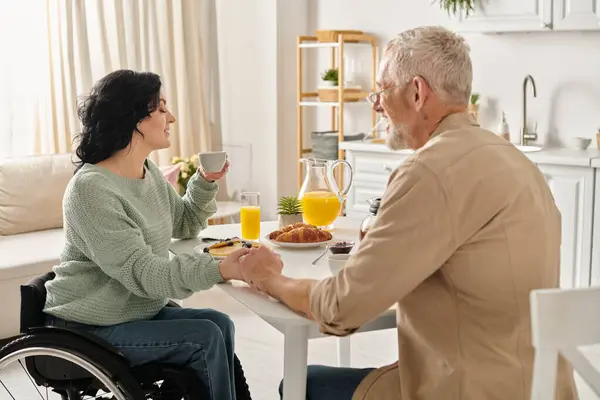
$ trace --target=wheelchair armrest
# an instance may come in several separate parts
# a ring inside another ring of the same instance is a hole
[[[27,330],[27,334],[31,334],[31,335],[43,333],[60,333],[65,335],[65,340],[68,340],[69,337],[76,336],[87,340],[120,357],[125,358],[123,354],[115,347],[103,339],[95,335],[84,330],[73,329],[73,328],[62,326],[56,326],[48,325],[46,326],[32,327]]]

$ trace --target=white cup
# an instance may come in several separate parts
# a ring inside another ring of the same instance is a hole
[[[227,159],[227,153],[224,151],[218,151],[216,152],[207,152],[198,154],[199,160],[202,167],[206,172],[220,172],[223,168]]]
[[[333,275],[336,275],[344,266],[348,260],[351,256],[350,254],[330,254],[328,257],[328,261],[330,269]]]

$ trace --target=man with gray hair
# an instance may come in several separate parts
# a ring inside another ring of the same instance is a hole
[[[276,256],[264,247],[254,250],[240,264],[245,281],[317,322],[325,333],[341,336],[353,333],[364,323],[378,316],[393,304],[397,304],[398,363],[378,369],[355,369],[313,366],[308,369],[307,399],[432,400],[525,400],[530,398],[534,350],[531,340],[529,295],[532,289],[558,287],[561,237],[561,218],[545,179],[536,166],[509,142],[480,127],[466,110],[471,91],[472,69],[468,46],[462,38],[442,27],[422,27],[401,33],[387,45],[381,65],[377,91],[369,96],[374,109],[388,119],[388,145],[394,149],[410,147],[415,153],[392,173],[376,221],[344,268],[335,276],[320,281],[292,279],[281,275],[281,266]],[[561,358],[559,365],[557,400],[577,399],[571,367]]]

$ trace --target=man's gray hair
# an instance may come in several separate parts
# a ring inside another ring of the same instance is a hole
[[[433,90],[445,103],[462,105],[468,104],[472,88],[472,65],[469,52],[470,48],[462,37],[442,27],[420,27],[402,32],[389,42],[385,49],[384,57],[387,61],[382,76],[395,82],[396,85],[404,85],[410,82],[414,77],[419,76],[426,80]]]

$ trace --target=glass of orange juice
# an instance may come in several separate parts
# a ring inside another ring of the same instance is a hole
[[[240,213],[241,233],[242,239],[249,240],[258,240],[260,237],[260,224],[261,220],[260,213],[260,195],[256,192],[243,192],[241,195],[241,200],[242,206],[240,209]]]

